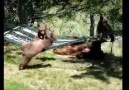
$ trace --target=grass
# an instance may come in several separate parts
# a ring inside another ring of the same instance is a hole
[[[53,54],[51,50],[49,51],[43,52],[39,54],[35,57],[33,59],[29,64],[27,69],[19,71],[18,69],[18,65],[21,59],[20,52],[20,50],[18,46],[11,45],[4,48],[4,70],[5,90],[89,90],[122,90],[122,73],[121,68],[122,66],[120,62],[122,61],[122,55],[115,53],[116,55],[108,53],[108,51],[105,51],[107,53],[106,56],[106,60],[103,62],[89,60],[83,61],[85,60],[78,60],[73,58],[69,58],[65,56],[62,56]],[[105,48],[103,47],[106,50],[106,45]]]
[[[9,80],[4,80],[4,90],[29,90],[29,88],[23,84],[15,81]]]

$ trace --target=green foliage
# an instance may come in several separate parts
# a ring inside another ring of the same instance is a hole
[[[13,20],[13,23],[17,23],[18,21],[18,15],[17,17],[18,12],[17,9],[18,5],[15,3],[18,3],[17,0],[4,0],[4,5],[5,3],[4,7],[5,17],[4,21],[5,19],[5,22],[12,22]]]
[[[78,16],[82,16],[81,15],[81,14],[89,15],[92,13],[97,14],[106,14],[110,16],[110,21],[111,26],[113,26],[114,31],[118,31],[122,30],[122,25],[119,24],[122,23],[122,14],[123,16],[122,9],[122,0],[66,0],[37,0],[27,0],[25,6],[27,13],[29,19],[32,20],[39,20],[37,21],[45,20],[49,21],[51,19],[55,17],[59,18],[61,21],[62,23],[65,17],[67,22],[68,21],[70,20],[72,21],[76,20],[76,14],[78,14]],[[5,8],[4,6],[5,14],[5,23],[9,22],[10,23],[16,23],[14,24],[21,22],[19,21],[18,10],[18,2],[15,0],[10,1],[6,0],[5,1]],[[82,15],[84,19],[79,19],[85,21],[87,20],[85,18],[87,18],[85,15],[85,17]],[[79,28],[83,28],[83,27],[85,23],[80,23],[82,27]],[[78,13],[82,13],[80,14]],[[58,28],[60,28],[59,26]]]

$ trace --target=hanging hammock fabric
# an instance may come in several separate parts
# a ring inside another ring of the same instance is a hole
[[[12,29],[14,30],[6,31],[4,34],[4,40],[8,42],[20,45],[24,42],[27,41],[28,42],[32,41],[36,34],[37,33],[36,28],[34,28],[32,24],[25,24],[27,25],[18,26],[14,28]],[[85,42],[90,38],[86,37],[88,38],[82,37],[78,39],[68,39],[70,38],[64,39],[57,39],[51,46],[47,48],[47,50],[50,49],[58,48],[61,47],[66,46],[70,44],[79,43],[80,42],[81,43]]]

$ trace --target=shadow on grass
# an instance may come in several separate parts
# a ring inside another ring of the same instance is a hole
[[[57,60],[55,58],[51,57],[39,57],[35,59],[37,59],[42,60],[40,61],[52,60]]]
[[[63,62],[76,63],[87,63],[83,60],[62,60]]]
[[[51,65],[49,64],[44,65],[40,64],[36,64],[34,65],[30,65],[26,66],[24,70],[27,69],[33,69],[42,68],[51,67]]]
[[[108,79],[110,78],[108,77],[113,77],[115,78],[122,79],[122,57],[118,57],[111,54],[105,54],[105,60],[102,61],[98,60],[91,60],[89,59],[81,61],[83,60],[76,60],[78,61],[72,60],[66,60],[63,62],[78,63],[87,63],[87,62],[92,64],[93,65],[85,69],[87,71],[84,73],[82,73],[78,75],[72,75],[71,77],[76,79],[80,79],[86,77],[92,77],[108,83],[110,83]]]
[[[70,76],[73,78],[80,79],[84,77],[93,78],[98,79],[104,82],[110,83],[107,76],[103,74],[105,72],[98,70],[99,71],[95,70],[97,71],[91,71],[84,73],[79,74],[81,75],[76,75]]]
[[[18,55],[22,55],[22,51],[18,51],[16,52]]]

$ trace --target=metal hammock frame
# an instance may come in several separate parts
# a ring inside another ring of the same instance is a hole
[[[5,32],[4,35],[4,40],[10,43],[14,43],[15,44],[20,45],[25,41],[30,42],[31,40],[32,42],[37,32],[36,28],[32,26],[34,25],[30,24],[23,24],[25,25],[18,26],[14,28],[11,30]],[[85,38],[87,37],[81,37],[78,39],[71,39],[67,38],[66,40],[66,38],[62,39],[58,39],[55,41],[54,42],[51,46],[49,46],[46,50],[57,48],[58,48],[69,45],[69,44],[80,43],[78,42],[82,43],[86,43],[84,42],[89,41],[92,39],[89,37]]]

